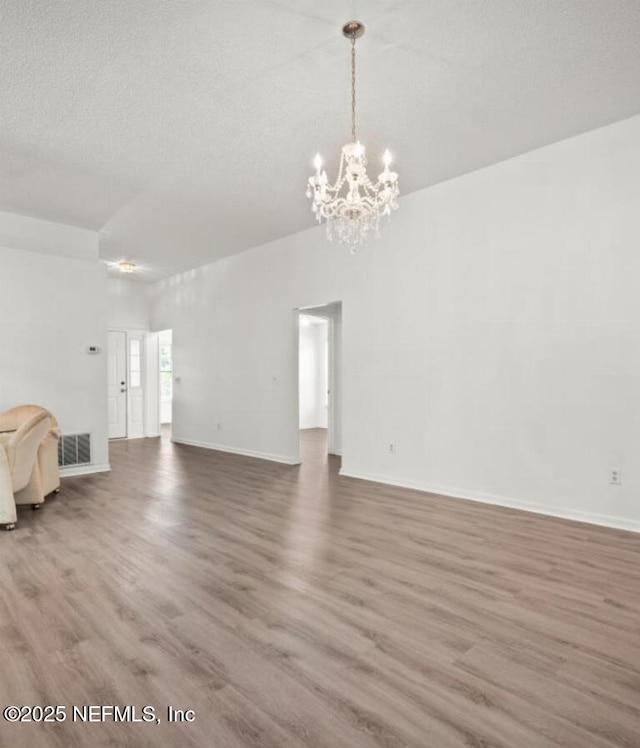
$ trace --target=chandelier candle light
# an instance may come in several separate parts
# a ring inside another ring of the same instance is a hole
[[[336,236],[339,242],[348,244],[353,254],[358,246],[364,244],[371,233],[378,239],[380,218],[389,215],[398,208],[398,174],[389,169],[392,159],[389,150],[385,150],[383,157],[384,169],[379,175],[375,183],[370,180],[366,170],[367,163],[365,147],[356,137],[356,40],[364,34],[364,25],[358,21],[351,21],[343,26],[343,35],[351,41],[351,142],[344,145],[341,152],[339,172],[335,183],[330,184],[319,153],[313,161],[317,173],[309,178],[306,194],[312,201],[312,209],[318,222],[326,221],[328,238],[332,240]]]

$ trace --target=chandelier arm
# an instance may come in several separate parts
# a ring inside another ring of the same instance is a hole
[[[345,166],[345,162],[344,153],[341,154],[339,169],[335,184],[336,191],[338,191],[342,186],[345,180],[345,174],[344,176]]]
[[[331,193],[339,193],[345,181],[345,177],[340,176],[333,185],[328,184],[326,190]]]

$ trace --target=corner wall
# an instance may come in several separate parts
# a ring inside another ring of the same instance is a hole
[[[327,243],[322,229],[313,229],[231,257],[154,286],[151,329],[174,329],[174,368],[182,383],[176,385],[174,436],[179,439],[288,460],[295,456],[295,330],[293,308],[343,301],[343,473],[408,486],[640,530],[640,209],[640,116],[518,157],[405,197],[382,238],[352,257],[344,247]],[[608,483],[611,467],[623,471],[620,487]]]
[[[106,279],[104,266],[98,262],[97,233],[11,214],[0,214],[0,412],[22,403],[40,404],[53,412],[65,433],[92,433],[92,469],[107,469],[108,461],[106,398]],[[89,355],[86,350],[91,344],[102,349],[98,355]]]

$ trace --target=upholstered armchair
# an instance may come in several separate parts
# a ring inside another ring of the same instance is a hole
[[[8,439],[13,431],[17,431],[21,425],[35,415],[43,413],[50,419],[50,426],[39,447],[37,460],[40,473],[40,480],[42,488],[42,496],[36,503],[41,503],[47,495],[60,489],[60,476],[58,462],[58,442],[60,438],[60,430],[54,416],[43,407],[35,405],[22,405],[13,408],[0,415],[0,444]],[[34,503],[29,500],[22,501],[22,497],[17,497],[18,503]]]
[[[5,525],[6,529],[13,529],[17,520],[16,505],[22,503],[38,506],[44,499],[38,463],[38,450],[50,427],[50,418],[46,411],[36,414],[22,423],[16,431],[4,435],[0,443],[0,524]]]

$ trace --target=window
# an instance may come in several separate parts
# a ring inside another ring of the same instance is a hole
[[[130,373],[129,380],[131,388],[136,388],[141,386],[141,375],[142,371],[141,356],[141,344],[140,340],[134,339],[130,341],[129,356],[129,365]]]

